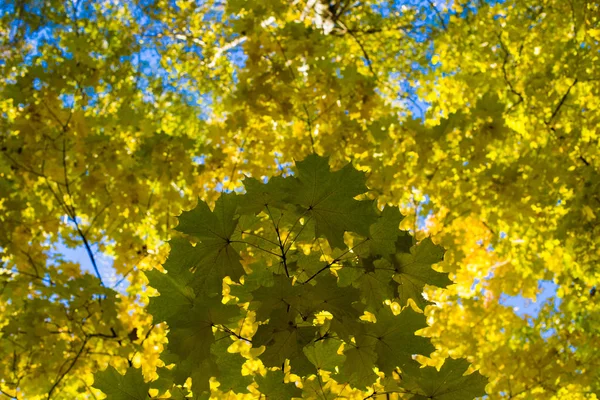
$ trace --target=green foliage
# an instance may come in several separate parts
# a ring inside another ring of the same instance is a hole
[[[410,234],[399,229],[401,214],[389,206],[380,212],[368,196],[363,174],[349,164],[337,171],[330,170],[327,158],[312,155],[297,163],[295,174],[286,178],[274,178],[265,184],[249,179],[249,189],[244,195],[224,194],[216,201],[213,211],[200,199],[195,209],[182,213],[176,229],[186,235],[172,239],[170,256],[164,264],[165,274],[155,271],[147,272],[150,283],[161,295],[151,298],[149,309],[157,322],[166,321],[169,327],[166,364],[173,363],[179,377],[171,382],[178,386],[186,375],[192,378],[192,391],[197,395],[208,390],[209,377],[216,377],[222,391],[246,392],[253,381],[267,398],[280,399],[300,396],[302,392],[293,382],[286,382],[286,364],[292,373],[305,378],[330,374],[339,382],[365,391],[379,379],[374,367],[389,377],[401,370],[404,378],[397,383],[402,388],[410,373],[418,383],[420,374],[414,354],[429,355],[434,349],[428,338],[414,334],[427,326],[424,314],[405,307],[398,315],[391,311],[389,300],[406,305],[409,299],[423,305],[421,293],[425,284],[445,286],[451,283],[446,275],[432,270],[431,265],[442,260],[443,250],[427,239],[416,245],[408,246]],[[244,355],[250,360],[257,358],[268,370],[266,375],[242,376],[241,370],[246,358],[226,350],[234,343],[252,345],[253,352]],[[200,287],[196,283],[205,276],[219,278]],[[351,284],[343,282],[346,271],[356,278]],[[372,275],[381,286],[361,282]],[[469,391],[456,384],[473,397],[483,394],[482,390]],[[433,382],[442,387],[446,379],[435,377]],[[246,325],[249,320],[257,320],[257,328]],[[221,289],[223,284],[230,289],[224,297]]]
[[[214,280],[220,282],[224,276],[228,276],[237,281],[244,273],[238,253],[232,245],[234,231],[238,223],[238,218],[235,218],[235,213],[238,207],[238,198],[234,193],[220,196],[212,212],[207,204],[199,200],[198,206],[191,211],[185,212],[179,217],[179,224],[176,229],[185,234],[192,236],[200,242],[190,250],[190,256],[194,260],[184,261],[188,263],[193,262],[192,268],[199,281]],[[190,286],[197,287],[200,283],[195,282]]]
[[[422,308],[427,304],[426,300],[422,297],[423,288],[427,284],[440,287],[445,287],[452,283],[447,273],[441,273],[431,269],[430,265],[441,261],[443,256],[443,250],[440,246],[434,245],[430,238],[426,238],[420,243],[410,249],[410,253],[397,253],[395,259],[394,263],[396,274],[393,279],[399,284],[398,290],[401,304],[407,303],[408,299],[413,299]]]
[[[121,375],[114,367],[110,366],[106,370],[95,373],[94,387],[101,390],[112,400],[142,400],[149,399],[148,391],[151,384],[145,383],[140,369],[128,368],[125,375]]]
[[[262,393],[266,396],[267,399],[286,399],[296,397],[300,397],[302,391],[296,387],[293,383],[284,383],[284,374],[280,371],[271,371],[273,372],[268,372],[266,377],[258,376],[257,375],[256,380]]]
[[[427,399],[438,400],[460,400],[482,395],[485,391],[485,387],[488,380],[477,372],[464,375],[469,366],[468,362],[463,359],[446,359],[443,366],[439,371],[432,367],[420,368],[417,370],[409,369],[409,373],[403,375],[404,387],[408,392],[414,394],[413,399],[423,400]]]

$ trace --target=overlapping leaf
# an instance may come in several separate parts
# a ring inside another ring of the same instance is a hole
[[[267,398],[290,398],[302,393],[281,371],[289,365],[291,374],[306,378],[307,390],[329,399],[331,390],[318,385],[322,373],[337,381],[362,390],[369,388],[378,378],[377,369],[390,378],[395,370],[415,367],[414,354],[428,355],[434,350],[429,340],[414,333],[427,326],[424,315],[407,307],[398,315],[393,315],[386,300],[399,300],[404,306],[410,297],[421,307],[425,304],[421,294],[426,284],[444,286],[450,283],[446,275],[433,271],[430,266],[442,259],[443,250],[426,239],[414,247],[412,236],[398,229],[402,216],[397,209],[386,207],[380,213],[370,200],[358,200],[354,197],[367,193],[363,174],[349,165],[337,171],[330,171],[327,158],[312,155],[297,164],[296,174],[292,177],[271,179],[267,184],[248,178],[246,195],[225,194],[218,199],[213,210],[201,201],[195,209],[182,214],[177,229],[191,237],[196,243],[180,238],[171,239],[171,252],[164,266],[166,274],[155,271],[148,272],[150,283],[161,295],[151,299],[149,309],[157,321],[167,321],[170,330],[166,363],[176,364],[167,374],[177,388],[191,376],[194,396],[210,392],[210,377],[216,377],[222,391],[246,392],[253,380]],[[270,370],[266,376],[241,376],[241,369],[247,357],[257,357]],[[253,350],[244,356],[227,352],[231,339],[251,342]],[[241,333],[249,316],[255,322],[250,337],[244,338]],[[365,309],[374,314],[376,322],[362,321]],[[354,247],[348,249],[343,236],[349,233],[353,238]],[[229,304],[222,304],[223,288],[228,288]],[[226,275],[238,282],[223,284]],[[243,255],[246,269],[240,263]]]
[[[235,281],[239,279],[244,273],[239,254],[232,245],[234,232],[239,218],[237,212],[239,201],[238,196],[234,194],[224,194],[217,201],[212,212],[205,202],[199,200],[197,206],[193,210],[185,212],[179,217],[179,224],[175,229],[198,239],[199,243],[193,249],[188,249],[189,253],[186,258],[192,263],[191,267],[196,271],[195,277],[204,281],[206,276],[221,278],[228,276]]]
[[[328,163],[328,158],[320,157],[314,154],[309,156],[304,160],[296,163],[297,175],[290,189],[290,201],[300,206],[310,214],[316,221],[315,236],[325,236],[332,247],[345,248],[343,234],[347,231],[352,231],[367,236],[371,225],[376,219],[375,209],[371,201],[358,201],[353,198],[367,192],[364,173],[357,171],[350,164],[338,171],[331,172]]]
[[[485,388],[488,380],[477,371],[467,375],[464,375],[469,367],[469,363],[463,359],[452,359],[450,358],[445,360],[444,364],[439,371],[435,368],[431,367],[422,368],[414,367],[407,368],[402,381],[404,389],[414,394],[413,399],[423,400],[427,399],[436,400],[457,400],[470,399],[486,395]]]
[[[136,369],[131,367],[127,369],[125,375],[121,375],[114,367],[110,366],[105,370],[96,373],[93,386],[102,391],[111,399],[118,400],[145,400],[150,398],[148,392],[150,385],[144,382],[141,369]]]
[[[452,283],[447,274],[435,271],[431,267],[432,264],[442,261],[444,251],[442,247],[434,244],[430,238],[426,238],[417,245],[412,247],[409,253],[400,252],[396,254],[394,265],[396,269],[396,273],[393,278],[399,285],[397,290],[401,304],[405,305],[409,299],[413,299],[418,306],[423,309],[428,303],[422,296],[423,289],[425,285],[430,285],[444,288]]]

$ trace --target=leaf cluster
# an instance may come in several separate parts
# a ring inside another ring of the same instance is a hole
[[[171,240],[171,252],[164,265],[165,273],[155,270],[147,273],[150,285],[159,291],[160,296],[151,298],[149,308],[155,323],[166,321],[169,327],[168,347],[162,358],[169,367],[160,371],[161,389],[172,390],[168,385],[182,386],[188,377],[192,378],[191,391],[196,395],[210,391],[209,377],[216,378],[222,391],[248,392],[253,387],[272,399],[299,397],[303,393],[289,376],[326,378],[362,390],[371,390],[382,376],[389,377],[386,387],[394,391],[435,399],[468,398],[484,394],[485,380],[478,373],[463,377],[464,370],[449,363],[452,374],[429,367],[421,370],[413,355],[429,355],[435,348],[428,339],[415,333],[427,326],[425,315],[415,309],[429,304],[422,295],[424,285],[448,286],[451,282],[446,274],[432,270],[431,265],[442,261],[443,249],[427,239],[416,244],[409,232],[398,229],[402,218],[398,209],[387,207],[380,211],[369,197],[364,174],[349,164],[337,171],[330,171],[328,159],[314,154],[297,163],[293,176],[273,178],[265,183],[249,178],[245,182],[246,194],[225,193],[218,198],[213,209],[201,200],[194,209],[182,213],[176,229],[184,235]],[[242,367],[250,358],[257,358],[266,368],[266,374],[242,375]],[[251,345],[254,357],[227,351],[235,341]],[[470,396],[448,397],[446,388],[457,386]],[[132,380],[126,375],[115,379],[123,384]],[[469,388],[470,379],[477,384],[477,389]],[[249,329],[246,324],[249,320],[256,321]],[[392,303],[400,305],[395,311],[391,308]],[[110,376],[103,373],[101,383]],[[228,289],[223,297],[223,282]]]

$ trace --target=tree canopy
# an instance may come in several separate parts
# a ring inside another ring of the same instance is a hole
[[[411,398],[466,399],[485,394],[492,399],[595,399],[600,390],[596,350],[600,345],[597,265],[600,259],[600,108],[600,5],[588,0],[443,0],[349,1],[1,0],[0,19],[0,399],[118,398],[213,397],[266,398]],[[557,290],[536,312],[525,315],[505,304],[507,296],[536,300],[545,284]],[[114,277],[102,266],[109,258]],[[71,248],[85,256],[75,260]],[[441,373],[446,383],[434,385]]]

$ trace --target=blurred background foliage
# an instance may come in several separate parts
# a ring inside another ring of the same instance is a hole
[[[0,397],[9,399],[98,398],[92,373],[110,364],[119,369],[140,365],[146,380],[155,379],[167,326],[154,324],[145,310],[150,290],[144,272],[164,262],[175,217],[201,199],[212,203],[221,191],[239,191],[245,175],[263,179],[289,171],[293,161],[312,153],[328,155],[336,168],[350,161],[369,176],[367,184],[381,203],[400,206],[406,216],[402,225],[421,238],[430,236],[448,250],[441,267],[455,283],[444,290],[427,289],[426,296],[435,304],[425,309],[436,352],[422,363],[438,366],[446,356],[465,357],[489,379],[489,399],[595,399],[599,389],[600,307],[596,293],[600,255],[600,102],[600,4],[589,0],[427,0],[366,1],[274,0],[189,1],[179,0],[0,0],[0,234]]]

